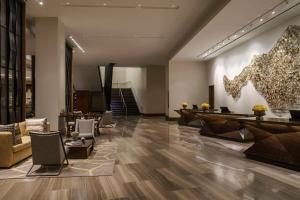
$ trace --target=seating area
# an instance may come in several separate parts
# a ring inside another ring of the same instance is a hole
[[[27,158],[32,155],[31,140],[30,135],[30,131],[38,131],[45,132],[50,131],[50,124],[44,119],[40,119],[36,120],[26,120],[25,122],[21,122],[16,125],[18,130],[13,129],[8,131],[9,124],[8,126],[2,125],[0,127],[0,144],[1,142],[0,151],[0,167],[10,167],[15,164]],[[18,143],[14,142],[16,137],[16,132],[19,132],[19,136],[21,140]]]
[[[26,176],[59,176],[64,166],[65,160],[68,165],[68,159],[88,159],[97,145],[96,141],[100,134],[101,133],[100,128],[116,128],[116,123],[113,122],[111,110],[100,114],[88,114],[84,115],[80,112],[70,114],[75,121],[67,121],[63,124],[66,134],[62,132],[50,132],[50,124],[47,120],[47,118],[39,118],[26,119],[26,121],[10,125],[0,125],[0,139],[1,145],[0,150],[0,168],[4,168],[8,169],[14,167],[14,165],[22,164],[32,157],[32,166],[28,171]],[[20,138],[20,142],[16,143],[16,138]],[[69,119],[70,115],[62,115]]]
[[[137,200],[299,200],[300,194],[300,0],[170,0],[164,1],[150,0],[0,0],[0,200],[45,200],[68,199]]]

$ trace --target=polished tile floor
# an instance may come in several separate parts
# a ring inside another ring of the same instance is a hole
[[[167,122],[162,118],[130,118],[129,120],[120,122],[117,130],[105,130],[101,137],[118,142],[117,161],[113,176],[58,178],[13,179],[0,181],[0,199],[49,199],[53,200],[58,199],[146,199],[161,200],[165,199],[176,200],[211,199],[216,200],[221,199],[236,200],[234,199],[254,200],[261,199],[265,200],[284,199],[300,199],[300,173],[293,171],[246,159],[241,152],[252,144],[242,144],[199,136],[197,128],[180,127],[174,122]]]

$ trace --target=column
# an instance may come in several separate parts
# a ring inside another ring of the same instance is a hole
[[[58,116],[61,110],[65,108],[65,43],[66,41],[65,28],[63,24],[59,19],[54,17],[53,18],[47,17],[49,18],[36,18],[36,40],[35,44],[36,54],[36,70],[35,74],[36,82],[36,117],[46,117],[50,123],[51,127],[51,130],[58,130]]]

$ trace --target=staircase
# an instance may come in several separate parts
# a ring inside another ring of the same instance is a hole
[[[111,108],[114,116],[117,116],[126,115],[126,109],[123,105],[122,98],[120,94],[120,89],[118,88],[114,88],[113,90],[112,88],[111,103]],[[140,113],[134,96],[131,88],[124,88],[123,87],[122,92],[126,106],[127,106],[127,115],[139,115]]]

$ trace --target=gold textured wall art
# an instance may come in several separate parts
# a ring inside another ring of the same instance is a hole
[[[233,80],[229,80],[225,75],[223,78],[224,86],[227,93],[231,95],[236,100],[240,97],[242,88],[250,81],[252,82],[255,88],[267,101],[271,109],[277,109],[286,108],[291,104],[295,102],[298,96],[300,96],[300,26],[290,25],[283,34],[272,49],[267,53],[260,56],[255,56],[249,66],[246,66],[239,75],[235,76]]]

